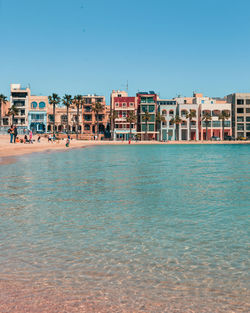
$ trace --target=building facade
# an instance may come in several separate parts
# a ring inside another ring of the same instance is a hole
[[[246,137],[246,138],[250,139],[250,93],[234,93],[227,96],[227,102],[231,103],[232,107],[232,135],[236,138]]]
[[[161,122],[160,131],[160,140],[167,141],[172,141],[176,140],[176,126],[172,121],[172,119],[176,116],[177,112],[177,104],[175,100],[167,99],[161,99],[157,100],[158,110],[160,113],[165,119],[166,120]]]
[[[133,112],[137,117],[137,97],[129,97],[127,92],[123,91],[116,90],[112,90],[111,96],[110,109],[115,112],[116,112],[117,116],[115,120],[114,126],[112,131],[114,132],[113,137],[116,140],[129,140],[130,132],[130,124],[127,120],[127,119],[129,112]],[[135,121],[135,122],[131,124],[131,132],[133,138],[137,133],[137,121]]]
[[[157,138],[156,123],[156,115],[158,110],[157,103],[158,97],[156,93],[153,91],[149,91],[151,92],[141,92],[137,93],[138,111],[138,129],[137,134],[141,139],[154,140]],[[150,116],[150,118],[147,122],[145,119],[145,115],[146,111]]]

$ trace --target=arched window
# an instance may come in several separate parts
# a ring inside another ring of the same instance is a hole
[[[45,108],[46,105],[45,102],[41,102],[40,101],[39,106],[40,109]]]
[[[162,115],[167,115],[167,111],[165,110],[163,110],[162,113]]]
[[[169,113],[170,116],[173,116],[174,115],[174,111],[172,110],[170,110]]]
[[[86,124],[84,127],[84,131],[85,130],[89,131],[90,129],[90,125]]]
[[[33,109],[37,108],[37,102],[33,101],[31,104],[31,108]]]

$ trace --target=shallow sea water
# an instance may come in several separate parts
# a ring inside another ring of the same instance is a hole
[[[24,156],[16,163],[0,166],[0,312],[176,312],[249,312],[249,239],[250,175],[250,145],[186,145],[132,146],[103,146],[45,154],[36,154]]]

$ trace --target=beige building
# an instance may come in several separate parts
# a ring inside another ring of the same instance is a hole
[[[235,93],[227,96],[227,101],[231,103],[232,105],[232,126],[233,136],[236,138],[245,137],[249,139],[250,139],[250,93]]]

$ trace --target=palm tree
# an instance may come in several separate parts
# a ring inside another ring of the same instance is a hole
[[[151,116],[148,111],[145,111],[143,117],[142,115],[142,120],[145,121],[145,137],[146,141],[148,138],[148,133],[147,135],[148,128],[147,130],[148,121],[150,121],[151,117]]]
[[[211,114],[209,112],[205,111],[202,116],[202,121],[204,121],[206,126],[206,140],[208,140],[208,127],[209,121],[213,120],[212,119]]]
[[[114,133],[115,125],[115,121],[118,117],[118,112],[116,110],[112,109],[111,110],[109,116],[110,120],[112,135],[112,140],[114,140]]]
[[[179,140],[179,124],[181,124],[182,120],[179,116],[180,115],[176,115],[175,117],[170,120],[170,123],[172,123],[176,125],[176,131],[175,129],[176,133],[175,138],[177,140]]]
[[[2,126],[2,105],[6,103],[7,101],[7,97],[2,94],[0,94],[0,126]]]
[[[160,112],[157,112],[156,117],[156,128],[159,129],[159,140],[161,140],[161,123],[164,122],[162,123],[166,122],[165,116],[161,115]]]
[[[225,120],[228,120],[230,116],[230,114],[227,110],[223,110],[219,115],[219,120],[223,121],[222,122],[222,138],[224,141],[224,124]]]
[[[129,138],[131,141],[132,135],[132,124],[135,123],[137,118],[135,114],[134,115],[134,111],[130,111],[127,115],[126,120],[129,124],[130,132]]]
[[[97,126],[97,139],[99,139],[99,113],[103,111],[104,109],[104,107],[102,103],[98,100],[94,103],[96,104],[93,104],[92,109],[93,112],[95,113]]]
[[[58,105],[59,104],[61,100],[59,96],[55,93],[52,94],[52,95],[48,97],[49,103],[53,105],[53,137],[55,137],[55,111],[56,105]]]
[[[82,107],[84,103],[84,100],[82,95],[76,95],[73,100],[75,104],[77,109],[76,124],[76,139],[78,140],[79,124],[79,111],[80,107]]]
[[[191,140],[191,123],[194,117],[195,119],[196,117],[196,111],[194,110],[190,110],[190,112],[188,113],[186,113],[186,118],[189,119],[189,140]]]
[[[18,115],[19,111],[17,107],[13,104],[9,109],[7,114],[8,116],[12,116],[12,124],[14,124],[14,116],[17,115]]]
[[[65,106],[66,106],[67,110],[67,125],[66,127],[67,131],[67,135],[69,132],[69,108],[72,104],[72,100],[73,100],[71,95],[69,95],[65,94],[62,101]]]

